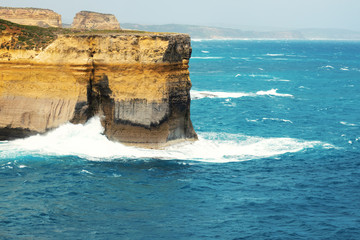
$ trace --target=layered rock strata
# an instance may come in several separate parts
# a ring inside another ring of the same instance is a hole
[[[190,120],[190,97],[189,93],[191,86],[188,68],[188,62],[191,54],[190,39],[188,35],[178,34],[169,34],[165,35],[149,34],[78,35],[61,35],[53,42],[43,50],[0,49],[0,140],[12,139],[45,132],[69,121],[76,123],[83,123],[95,115],[100,115],[105,135],[110,139],[132,145],[156,148],[169,144],[175,140],[197,139]],[[3,37],[0,41],[5,41],[10,38]]]
[[[24,25],[28,25],[44,27],[62,27],[61,15],[51,10],[46,9],[28,8],[8,8],[0,7],[0,18],[6,20],[16,23]]]
[[[114,15],[110,14],[105,14],[94,12],[86,11],[82,11],[78,13],[77,13],[75,17],[71,26],[73,29],[90,30],[120,30],[120,25],[118,21]]]

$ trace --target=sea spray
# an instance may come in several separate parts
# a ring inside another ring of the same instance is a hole
[[[207,98],[238,98],[247,97],[266,96],[287,97],[294,97],[292,94],[278,93],[278,89],[270,89],[272,90],[262,91],[257,91],[256,93],[236,92],[225,92],[209,91],[205,91],[191,90],[191,99],[196,100],[196,99]]]
[[[103,129],[101,125],[99,117],[94,117],[85,124],[74,124],[68,123],[44,135],[38,135],[23,139],[0,143],[0,158],[9,158],[9,156],[17,157],[15,156],[34,154],[56,156],[67,156],[71,155],[90,160],[101,161],[111,161],[115,159],[142,159],[183,160],[224,163],[225,162],[242,161],[275,156],[290,152],[297,152],[308,148],[325,147],[329,145],[319,141],[308,141],[290,138],[267,138],[217,132],[199,133],[199,140],[194,142],[186,142],[173,145],[160,150],[132,147],[108,140],[103,134]]]

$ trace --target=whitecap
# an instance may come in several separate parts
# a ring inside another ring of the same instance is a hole
[[[280,93],[277,92],[278,89],[270,89],[272,90],[264,91],[259,91],[255,93],[235,92],[221,92],[203,91],[191,90],[190,92],[192,101],[193,100],[205,98],[237,98],[246,97],[267,96],[288,97],[292,97],[294,96],[290,94]]]
[[[256,96],[252,93],[236,92],[221,92],[203,91],[192,90],[190,91],[191,95],[191,99],[196,100],[194,99],[211,98],[239,98],[247,96]]]
[[[274,78],[265,80],[265,81],[272,82],[290,82],[290,80],[277,78],[276,77]]]
[[[344,68],[340,68],[340,70],[345,71],[349,71],[349,68],[347,67],[342,67]]]
[[[246,118],[245,120],[248,122],[258,122],[260,120],[256,119],[250,119]]]
[[[270,89],[272,90],[264,91],[259,91],[255,94],[260,95],[276,96],[283,97],[294,97],[294,96],[290,94],[278,93],[277,92],[278,89]]]
[[[253,74],[236,74],[235,77],[246,76],[256,78],[272,78],[272,76],[265,74],[257,74],[251,73]]]
[[[80,173],[85,173],[86,174],[93,175],[93,173],[84,169],[83,170],[82,169]]]
[[[203,50],[200,52],[205,53],[206,53],[206,54],[210,52],[208,51]]]
[[[212,59],[222,59],[225,57],[191,57],[191,59],[205,59],[203,60]]]
[[[235,107],[238,105],[236,103],[231,101],[231,99],[225,99],[225,102],[222,102],[223,105],[227,107]]]
[[[130,160],[147,159],[178,160],[183,160],[220,163],[228,162],[241,161],[263,158],[274,157],[287,153],[296,152],[311,148],[322,148],[329,147],[329,144],[317,141],[309,141],[291,138],[278,138],[272,137],[266,138],[254,136],[248,136],[240,134],[218,133],[199,133],[199,140],[181,143],[167,147],[161,150],[147,149],[126,146],[120,143],[112,142],[107,139],[103,134],[103,130],[99,118],[95,117],[84,125],[68,123],[44,135],[35,136],[24,139],[12,141],[0,145],[0,151],[6,160],[6,155],[14,157],[21,155],[35,154],[57,156],[67,156],[71,155],[76,156],[92,161],[118,161],[122,159]],[[93,175],[90,171],[83,169],[81,173]]]
[[[345,122],[346,121],[340,121],[340,124],[347,126],[357,126],[357,124]]]
[[[263,122],[269,121],[273,121],[282,122],[289,123],[293,124],[294,123],[290,120],[278,118],[263,118],[259,120],[260,119],[246,119],[248,118],[244,119],[248,122],[259,122],[261,120]]]
[[[268,56],[275,57],[280,56],[285,56],[285,54],[277,54],[279,53],[273,54],[269,53],[265,55]]]
[[[322,69],[331,70],[329,69],[334,69],[334,67],[330,65],[326,65],[326,66],[319,67]]]
[[[277,118],[262,118],[263,121],[267,121],[268,120],[273,121],[284,122],[293,124],[294,123],[290,120]]]

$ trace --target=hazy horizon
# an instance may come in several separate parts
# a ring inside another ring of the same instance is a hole
[[[360,31],[360,14],[360,1],[356,0],[311,0],[294,0],[290,1],[286,0],[225,0],[221,1],[215,0],[184,0],[180,2],[175,2],[163,0],[144,1],[140,0],[126,1],[103,0],[102,2],[91,0],[87,1],[83,0],[74,1],[64,0],[60,2],[54,2],[46,0],[32,0],[31,2],[27,0],[0,0],[0,6],[7,7],[25,7],[48,8],[62,15],[62,19],[63,23],[71,23],[76,13],[83,10],[114,14],[120,23],[155,24],[182,24],[253,29],[286,29],[319,28],[344,29],[356,31]]]

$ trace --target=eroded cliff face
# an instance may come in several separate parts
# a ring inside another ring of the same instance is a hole
[[[120,30],[120,25],[118,21],[114,15],[110,14],[106,14],[94,12],[84,11],[80,11],[82,12],[77,13],[74,19],[71,27],[74,29],[91,30]]]
[[[0,7],[0,18],[6,20],[16,23],[24,25],[28,25],[44,27],[62,27],[61,15],[51,10],[46,9],[28,8],[13,8],[5,7],[7,8]]]
[[[190,97],[189,93],[191,86],[188,68],[188,62],[191,54],[190,39],[188,35],[178,34],[159,35],[155,34],[116,34],[114,35],[61,35],[44,50],[32,50],[0,49],[0,140],[22,137],[37,133],[43,133],[68,121],[75,123],[83,123],[93,116],[98,115],[102,116],[101,120],[105,130],[105,134],[109,139],[133,145],[158,148],[174,141],[197,138],[190,120]]]

